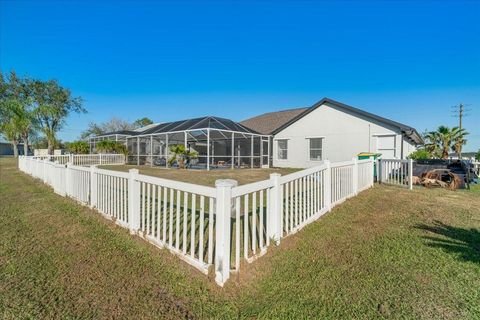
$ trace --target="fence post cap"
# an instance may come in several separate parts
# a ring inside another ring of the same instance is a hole
[[[129,173],[132,174],[139,174],[139,170],[137,169],[129,169]]]
[[[231,179],[219,179],[215,181],[215,186],[218,187],[234,187],[238,186],[238,181]]]
[[[281,174],[277,172],[272,173],[270,174],[270,178],[276,178],[281,177]]]

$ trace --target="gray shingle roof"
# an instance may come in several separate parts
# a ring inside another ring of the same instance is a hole
[[[422,138],[414,128],[397,122],[362,110],[339,102],[329,98],[323,98],[323,99],[311,106],[312,107],[286,110],[282,111],[267,113],[242,121],[241,124],[263,134],[276,134],[322,105],[328,103],[342,109],[388,124],[392,126],[397,127],[401,130],[402,134],[415,144],[422,144],[423,142]]]
[[[271,112],[250,118],[240,122],[243,125],[257,132],[264,134],[272,134],[275,130],[289,122],[293,119],[301,114],[309,108],[294,108],[296,109],[291,109],[274,112]]]

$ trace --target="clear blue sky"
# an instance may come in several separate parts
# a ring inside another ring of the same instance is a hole
[[[0,1],[0,69],[5,72],[14,69],[20,74],[45,79],[55,78],[84,99],[88,114],[71,116],[59,137],[66,140],[74,140],[90,121],[103,122],[113,116],[131,121],[146,116],[160,122],[206,115],[214,115],[240,120],[264,112],[299,106],[308,106],[325,96],[415,127],[420,131],[432,129],[441,124],[452,126],[457,122],[451,115],[451,106],[463,101],[471,111],[463,124],[471,134],[465,152],[480,148],[480,1],[344,2],[212,1],[168,2],[138,1]]]

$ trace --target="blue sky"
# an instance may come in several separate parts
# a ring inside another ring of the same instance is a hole
[[[214,115],[240,120],[264,112],[311,105],[325,96],[415,127],[420,131],[432,129],[441,124],[454,126],[457,120],[451,116],[451,106],[463,102],[471,109],[463,124],[471,134],[465,151],[480,149],[480,2],[444,1],[367,2],[345,1],[243,1],[172,1],[168,2],[140,1],[0,1],[0,68],[4,72],[14,69],[20,74],[43,79],[55,78],[85,100],[86,114],[71,116],[59,136],[65,140],[74,140],[90,121],[103,122],[114,116],[131,121],[146,116],[160,122],[206,115]]]

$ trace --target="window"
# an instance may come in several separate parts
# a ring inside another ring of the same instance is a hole
[[[392,159],[396,158],[396,146],[395,135],[387,135],[383,136],[378,136],[377,139],[377,152],[378,152],[382,154],[382,158],[387,159]]]
[[[309,139],[310,149],[310,160],[313,161],[321,161],[322,159],[322,148],[323,138],[311,138]]]
[[[279,140],[277,141],[278,151],[278,159],[285,160],[287,159],[288,155],[288,140]]]

